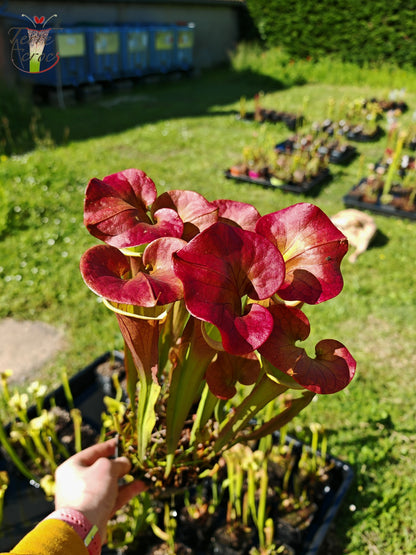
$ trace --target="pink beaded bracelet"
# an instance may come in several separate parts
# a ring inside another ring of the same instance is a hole
[[[101,539],[96,525],[92,525],[88,519],[83,514],[83,513],[77,510],[69,508],[61,508],[48,515],[45,519],[55,519],[63,521],[70,525],[78,534],[80,536],[88,550],[89,555],[99,555],[101,552]]]

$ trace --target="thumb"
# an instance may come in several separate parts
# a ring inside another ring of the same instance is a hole
[[[119,490],[114,509],[114,513],[115,512],[122,507],[127,503],[134,497],[141,493],[147,489],[146,485],[142,482],[137,480],[130,483],[122,485]]]

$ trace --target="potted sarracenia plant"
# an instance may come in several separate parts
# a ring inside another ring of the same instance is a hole
[[[231,470],[221,487],[229,490],[229,519],[244,518],[250,513],[258,529],[258,546],[262,553],[271,552],[273,523],[266,519],[267,462],[291,457],[292,448],[284,448],[284,433],[278,450],[272,451],[272,433],[282,429],[312,401],[316,394],[333,394],[347,387],[354,375],[357,364],[346,347],[336,339],[319,340],[312,358],[298,343],[309,338],[310,324],[302,309],[303,303],[314,305],[336,297],[344,284],[339,266],[349,246],[345,237],[319,208],[305,202],[262,216],[252,205],[230,200],[209,201],[197,192],[174,190],[158,195],[153,181],[141,170],[129,169],[100,179],[92,178],[85,191],[84,223],[91,234],[104,242],[85,251],[79,264],[85,283],[116,316],[125,344],[124,360],[125,376],[124,395],[118,382],[115,398],[106,402],[105,434],[119,434],[119,450],[132,460],[132,474],[150,484],[144,498],[133,501],[127,516],[110,524],[109,538],[117,545],[118,523],[127,530],[119,543],[129,543],[145,524],[167,543],[169,553],[175,553],[175,523],[171,513],[171,496],[181,492],[189,519],[196,520],[196,515],[211,515],[217,504],[214,486],[209,502],[197,504],[198,496],[186,499],[192,485],[199,487],[202,477],[211,476],[214,485],[224,464]],[[238,469],[233,470],[231,448],[251,447],[262,455],[245,455],[248,473],[250,510],[239,511],[240,495],[244,494]],[[162,500],[162,522],[155,507]],[[256,486],[262,493],[257,502]],[[288,482],[289,471],[283,481]]]
[[[109,543],[124,546],[147,526],[166,543],[168,554],[180,552],[174,540],[177,527],[172,511],[172,496],[181,494],[187,522],[208,523],[219,506],[221,492],[229,491],[225,535],[242,533],[252,547],[251,553],[294,553],[290,549],[283,552],[273,532],[278,526],[267,506],[272,479],[268,472],[270,466],[276,470],[278,461],[288,460],[288,468],[280,477],[282,495],[275,505],[288,511],[300,503],[291,496],[302,476],[313,474],[315,482],[321,482],[333,464],[317,468],[315,454],[310,462],[294,444],[285,442],[285,427],[319,394],[334,394],[349,385],[357,365],[345,345],[332,338],[317,342],[313,358],[298,343],[309,338],[310,324],[302,309],[303,303],[314,305],[336,297],[343,287],[340,264],[348,248],[347,239],[318,207],[304,202],[263,216],[250,204],[229,200],[209,201],[196,192],[175,190],[158,195],[153,181],[142,170],[130,169],[99,179],[91,179],[86,190],[84,219],[88,232],[105,243],[89,248],[81,258],[81,272],[87,286],[103,299],[103,303],[115,314],[124,340],[124,392],[118,380],[114,380],[116,394],[112,400],[103,392],[107,412],[101,433],[92,435],[93,442],[107,434],[119,435],[119,450],[132,460],[132,474],[150,484],[147,492],[130,504],[126,513],[109,525]],[[50,475],[59,461],[49,456],[52,448],[61,459],[67,457],[66,447],[54,439],[55,421],[45,409],[44,391],[37,388],[33,419],[19,401],[18,418],[32,433],[34,471],[20,461],[16,444],[27,444],[18,424],[12,426],[14,447],[3,430],[1,437],[4,450],[25,477],[38,484],[42,473],[45,492],[54,490]],[[81,414],[73,404],[70,388],[65,377],[65,399],[73,422],[75,450],[81,449]],[[212,477],[212,490],[208,498],[199,493],[203,477]],[[314,503],[303,497],[299,511],[307,516]],[[93,386],[96,378],[91,364],[83,374]],[[92,400],[84,395],[82,410],[89,410]],[[8,395],[6,376],[2,381],[6,402]],[[294,465],[301,471],[297,480],[293,478]],[[42,459],[50,465],[44,471],[39,468]],[[255,523],[255,533],[247,527],[249,521]],[[283,431],[276,446],[276,431]]]
[[[158,486],[187,485],[206,468],[212,468],[220,455],[234,444],[257,440],[280,428],[306,407],[317,393],[335,393],[348,385],[355,373],[355,361],[345,346],[333,339],[319,341],[314,359],[295,343],[309,336],[309,322],[301,309],[304,302],[313,305],[337,296],[343,285],[340,263],[348,248],[347,240],[319,208],[304,202],[262,217],[252,205],[229,200],[209,201],[196,192],[175,190],[158,195],[153,181],[141,170],[129,169],[89,183],[86,192],[84,219],[90,233],[105,243],[91,247],[81,258],[81,271],[85,282],[116,315],[125,343],[125,361],[129,404],[120,438],[122,451],[131,458],[136,475]],[[288,394],[284,408],[267,421],[253,420],[267,405]],[[233,405],[237,384],[246,386],[245,394]]]

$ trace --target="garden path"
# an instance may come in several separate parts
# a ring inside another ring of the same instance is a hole
[[[18,321],[11,318],[6,318],[0,321],[0,372],[7,369],[11,369],[13,373],[11,381],[15,383],[22,382],[29,378],[32,380],[36,379],[36,372],[44,366],[63,347],[64,339],[62,332],[51,326],[43,322],[35,321]]]

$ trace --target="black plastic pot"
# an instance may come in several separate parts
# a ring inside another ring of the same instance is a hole
[[[334,164],[341,165],[345,165],[352,161],[357,155],[357,148],[352,145],[347,145],[345,149],[341,150],[333,149],[330,154],[329,162]]]

